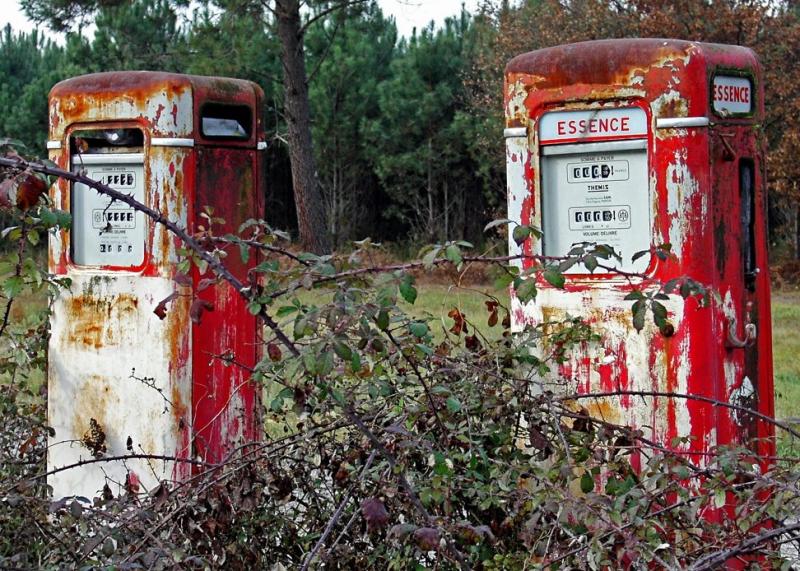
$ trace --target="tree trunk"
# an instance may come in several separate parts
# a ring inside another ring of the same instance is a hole
[[[300,0],[275,0],[275,15],[281,48],[285,95],[284,107],[288,131],[289,151],[294,192],[301,246],[317,254],[328,253],[331,248],[322,194],[317,182],[311,131],[309,98],[299,8]]]

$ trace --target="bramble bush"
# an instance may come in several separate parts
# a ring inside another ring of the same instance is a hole
[[[589,417],[581,404],[592,396],[575,397],[544,381],[576,346],[598,341],[590,326],[576,318],[511,335],[507,301],[487,295],[485,316],[466,315],[456,306],[450,311],[451,327],[404,310],[417,299],[416,272],[439,266],[489,265],[500,284],[514,284],[521,296],[534,299],[536,276],[563,288],[565,267],[578,262],[606,267],[615,253],[607,247],[583,243],[565,259],[539,259],[532,270],[520,273],[510,258],[476,255],[466,241],[432,245],[418,262],[378,267],[368,264],[376,245],[362,240],[348,254],[323,256],[291,251],[284,235],[258,220],[247,223],[238,235],[215,235],[213,226],[191,234],[108,187],[8,152],[1,159],[9,226],[4,229],[0,281],[3,303],[0,467],[0,566],[26,568],[459,569],[717,569],[733,559],[755,567],[790,568],[782,544],[797,541],[798,469],[793,459],[773,459],[767,472],[760,470],[749,449],[721,448],[700,467],[639,431]],[[185,270],[196,264],[215,280],[215,287],[235,287],[264,324],[264,358],[250,373],[264,388],[265,437],[181,482],[164,481],[154,489],[114,496],[109,489],[89,500],[50,498],[46,483],[46,390],[30,380],[45,366],[48,307],[13,318],[12,306],[36,293],[55,295],[68,284],[48,274],[33,253],[51,229],[68,226],[70,218],[41,199],[25,205],[13,198],[20,183],[46,190],[49,175],[79,180],[171,227],[184,242]],[[649,314],[661,330],[668,326],[660,306],[663,287],[632,295],[632,318],[638,328]],[[224,267],[227,253],[250,255],[259,250],[258,280],[241,281]],[[669,286],[682,295],[708,296],[700,284],[688,280]],[[512,230],[521,242],[537,232],[533,227]],[[630,466],[632,454],[641,459],[637,471]]]

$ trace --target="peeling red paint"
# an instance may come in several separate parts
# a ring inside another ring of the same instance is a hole
[[[199,293],[196,286],[202,277],[193,272],[193,286],[179,288],[182,295],[170,303],[163,320],[152,313],[157,304],[174,290],[181,242],[163,227],[147,220],[143,234],[145,258],[140,267],[77,266],[70,257],[70,232],[60,232],[51,242],[49,252],[50,271],[73,280],[75,291],[64,292],[55,304],[50,355],[50,421],[56,428],[48,463],[67,464],[80,457],[80,448],[60,445],[82,437],[80,426],[90,418],[116,418],[116,422],[104,422],[111,452],[124,455],[126,438],[146,452],[218,462],[240,446],[261,437],[257,389],[243,368],[211,357],[231,353],[237,362],[252,368],[258,361],[258,326],[239,295],[224,283]],[[141,72],[84,75],[55,85],[50,96],[50,140],[63,142],[61,148],[51,150],[50,158],[65,169],[71,165],[70,136],[79,129],[140,129],[144,135],[145,204],[194,233],[198,224],[207,224],[194,218],[207,205],[227,221],[220,233],[236,232],[243,220],[263,217],[258,142],[264,139],[260,120],[263,92],[253,83],[240,80]],[[233,141],[205,139],[200,131],[202,107],[206,101],[250,106],[253,119],[249,137]],[[85,473],[67,471],[53,480],[56,495],[78,494],[90,496],[103,485],[103,473],[89,467]],[[194,296],[213,298],[217,311],[206,312],[200,324],[191,323],[188,310]],[[70,211],[72,186],[61,180],[51,192],[54,203]],[[109,306],[105,313],[69,306],[79,299],[98,299]],[[247,264],[234,260],[228,267],[241,281],[258,261],[253,255]],[[163,478],[185,479],[192,474],[189,464],[177,462]],[[105,380],[75,388],[70,376],[76,371]],[[131,289],[136,291],[134,310],[124,316],[119,302]],[[136,471],[148,487],[155,470],[139,464]],[[95,398],[96,387],[110,387],[113,398]],[[126,478],[112,463],[105,468],[121,482]],[[161,393],[133,378],[153,379]],[[73,328],[77,322],[88,324],[79,332]]]
[[[512,315],[515,327],[563,319],[567,314],[585,318],[601,335],[600,347],[585,347],[559,369],[562,376],[577,383],[580,392],[638,391],[677,392],[730,402],[742,393],[746,377],[756,390],[749,404],[770,417],[773,412],[772,364],[763,179],[763,142],[758,128],[763,121],[763,91],[761,68],[753,52],[745,48],[674,40],[639,39],[594,41],[540,50],[516,57],[507,65],[505,89],[506,128],[527,131],[526,139],[519,138],[509,155],[509,210],[524,224],[541,224],[544,213],[536,210],[543,200],[555,200],[552,189],[542,188],[541,121],[547,112],[641,108],[646,113],[646,147],[651,247],[670,242],[676,257],[663,261],[653,258],[645,272],[648,277],[630,282],[610,274],[570,274],[565,289],[557,290],[541,279],[536,302],[525,305],[512,298]],[[624,397],[596,403],[593,412],[614,416],[669,445],[675,437],[690,437],[690,442],[679,447],[699,464],[716,445],[746,442],[762,455],[773,454],[772,428],[762,421],[742,426],[728,410],[694,400]],[[665,302],[675,331],[666,338],[649,322],[640,334],[633,329],[629,302],[622,299],[631,289],[686,276],[712,287],[721,297],[708,308],[698,308],[697,301],[673,295]],[[710,84],[716,75],[749,78],[755,103],[750,113],[721,115],[713,106]],[[758,273],[746,276],[742,252],[748,243],[741,223],[744,201],[740,180],[745,168],[751,168],[754,187],[752,241]],[[733,348],[726,341],[730,324],[735,321],[737,337],[744,337],[744,324],[751,319],[759,331],[752,346]],[[542,253],[542,246],[530,239],[521,249],[527,253]],[[523,172],[514,164],[517,156],[528,156]],[[690,120],[691,126],[668,126],[675,120]]]

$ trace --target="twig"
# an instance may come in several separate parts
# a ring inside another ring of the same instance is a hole
[[[345,493],[344,497],[328,522],[321,536],[307,557],[300,571],[307,571],[309,567],[322,547],[343,513],[345,508],[349,502],[353,493],[371,465],[378,451],[374,449],[368,458],[357,479],[348,489]]]
[[[800,438],[800,433],[790,426],[771,417],[749,408],[729,403],[700,395],[695,395],[664,391],[648,391],[619,390],[584,394],[576,394],[559,397],[553,400],[563,401],[582,400],[590,398],[599,398],[633,396],[646,397],[679,398],[689,400],[694,400],[749,414],[767,423],[778,427],[784,430],[793,436]]]

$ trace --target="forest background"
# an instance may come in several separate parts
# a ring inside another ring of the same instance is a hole
[[[445,239],[464,239],[481,244],[486,222],[505,216],[505,187],[502,106],[502,75],[506,61],[519,53],[557,44],[601,38],[662,36],[750,46],[759,54],[765,70],[767,120],[763,126],[768,152],[769,216],[773,260],[785,264],[800,254],[798,210],[800,163],[795,159],[800,141],[800,101],[794,96],[800,86],[800,69],[795,64],[800,54],[800,7],[794,2],[682,0],[678,2],[574,0],[483,1],[474,15],[463,11],[437,28],[432,24],[405,38],[399,37],[396,25],[373,1],[346,3],[314,0],[308,4],[306,18],[320,17],[304,34],[317,174],[334,248],[366,236],[399,244],[399,255],[415,253],[418,244]],[[273,226],[296,232],[297,225],[286,136],[279,42],[259,3],[242,0],[191,3],[179,0],[134,0],[130,2],[100,2],[91,22],[72,21],[64,30],[64,42],[54,42],[38,31],[18,32],[7,26],[0,33],[0,134],[22,141],[42,157],[47,136],[47,93],[57,81],[80,74],[113,70],[153,70],[243,78],[257,82],[265,91],[266,130],[270,136],[266,165],[266,218]]]

